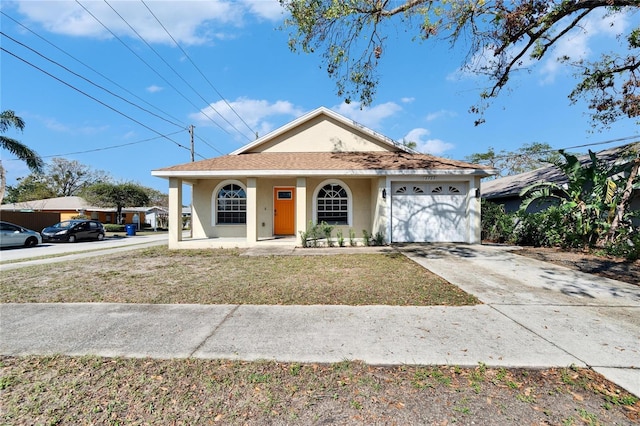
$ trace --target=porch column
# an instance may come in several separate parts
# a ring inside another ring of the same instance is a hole
[[[296,183],[296,210],[295,214],[296,220],[295,232],[296,238],[296,244],[301,245],[302,243],[300,235],[300,231],[305,231],[307,224],[307,204],[306,177],[298,177]]]
[[[247,243],[251,245],[257,241],[257,213],[258,215],[257,206],[257,178],[247,178],[247,199],[246,234]]]
[[[178,178],[169,178],[169,222],[168,245],[170,249],[177,249],[178,242],[182,241],[182,179]]]

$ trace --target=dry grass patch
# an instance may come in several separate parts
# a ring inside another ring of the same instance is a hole
[[[192,250],[170,251],[165,247],[159,246],[121,254],[22,268],[3,272],[0,282],[0,300],[5,303],[85,302],[136,303],[163,303],[302,305],[322,304],[337,305],[409,305],[418,306],[441,305],[457,306],[478,304],[477,299],[397,253],[375,254],[350,254],[331,256],[283,256],[255,257],[241,256],[241,250]]]
[[[191,359],[173,360],[56,357],[0,357],[2,409],[0,413],[0,423],[16,425],[52,424],[102,425],[193,424],[283,425],[288,424],[398,424],[567,425],[632,425],[640,420],[638,399],[607,382],[598,374],[586,369],[515,370],[493,369],[480,365],[475,368],[463,368],[452,366],[410,366],[382,367],[347,361],[331,365]]]

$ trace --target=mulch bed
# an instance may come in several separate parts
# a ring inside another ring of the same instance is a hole
[[[530,247],[524,247],[513,252],[517,254],[552,263],[562,266],[588,273],[633,284],[640,286],[640,259],[633,262],[620,258],[604,257],[581,251],[567,251],[556,248]]]

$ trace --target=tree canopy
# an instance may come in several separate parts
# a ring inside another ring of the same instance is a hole
[[[377,67],[387,50],[393,48],[388,41],[389,31],[396,25],[415,34],[416,39],[424,40],[435,38],[447,40],[453,45],[464,39],[470,46],[465,69],[489,77],[490,86],[481,93],[479,101],[469,111],[478,114],[476,125],[484,122],[483,113],[491,99],[497,97],[515,71],[551,55],[560,40],[581,29],[589,18],[607,19],[617,15],[638,13],[639,0],[529,0],[495,1],[475,0],[278,0],[290,14],[283,27],[291,29],[288,46],[294,51],[312,52],[321,51],[328,75],[336,80],[337,94],[347,101],[357,100],[367,106],[373,101],[379,81]],[[622,117],[640,118],[640,26],[624,28],[619,36],[625,43],[619,53],[603,52],[598,60],[590,62],[564,55],[560,60],[576,68],[577,85],[568,95],[572,103],[583,97],[587,100],[594,126],[607,126]]]
[[[486,152],[480,153],[475,153],[465,157],[466,161],[473,163],[486,165],[496,169],[498,173],[495,178],[523,173],[529,171],[552,164],[556,164],[561,158],[559,151],[552,148],[549,144],[543,143],[526,144],[514,151],[507,151],[503,150],[496,152],[494,148],[490,147]]]
[[[132,206],[147,206],[149,203],[149,196],[146,188],[131,182],[117,184],[109,183],[98,183],[88,187],[83,190],[82,195],[89,203],[104,207],[116,207],[118,220],[120,220],[123,207]]]
[[[47,198],[71,196],[79,195],[84,188],[99,182],[109,182],[113,180],[107,172],[100,170],[94,170],[78,161],[55,157],[45,166],[43,173],[33,173],[23,178],[19,178],[17,184],[13,186],[7,186],[7,193],[4,201],[10,203],[22,202]]]

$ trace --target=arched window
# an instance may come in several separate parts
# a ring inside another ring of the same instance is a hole
[[[228,184],[219,189],[216,197],[217,201],[216,205],[217,221],[218,224],[246,224],[246,219],[247,201],[246,192],[244,188],[237,184]]]
[[[348,193],[344,187],[337,183],[328,183],[321,187],[316,198],[317,223],[324,222],[333,225],[349,225],[349,197]]]

